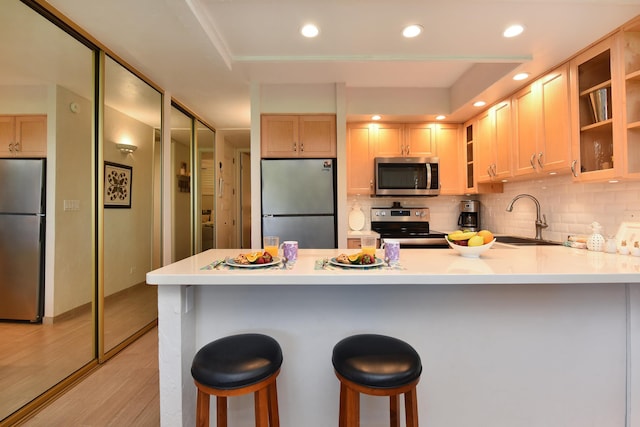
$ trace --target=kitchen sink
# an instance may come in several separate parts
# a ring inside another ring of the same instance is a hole
[[[528,238],[524,237],[514,236],[496,235],[496,242],[508,244],[513,245],[561,245],[561,243],[552,241],[544,240],[537,240],[533,238]]]

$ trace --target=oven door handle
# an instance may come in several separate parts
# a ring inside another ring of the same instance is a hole
[[[388,237],[389,241],[390,240],[398,241],[402,245],[404,244],[409,245],[438,245],[447,244],[445,237],[423,238],[398,238]],[[384,238],[381,240],[384,241]]]

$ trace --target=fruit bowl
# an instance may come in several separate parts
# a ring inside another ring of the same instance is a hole
[[[447,241],[450,247],[457,251],[461,256],[469,258],[477,258],[483,253],[492,247],[496,240],[495,238],[488,243],[478,246],[464,246],[456,244],[446,238]]]

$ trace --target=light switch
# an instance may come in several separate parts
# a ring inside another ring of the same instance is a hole
[[[79,200],[64,200],[64,211],[80,211]]]

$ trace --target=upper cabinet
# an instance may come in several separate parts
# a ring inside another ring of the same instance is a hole
[[[436,152],[434,133],[434,125],[427,123],[411,123],[407,124],[397,123],[378,123],[374,125],[377,129],[377,133],[378,147],[376,156],[381,157],[415,157],[434,156]]]
[[[566,65],[550,73],[516,93],[512,98],[514,133],[513,156],[513,177],[526,177],[540,173],[554,173],[569,172],[571,161],[571,144],[569,99],[568,66]]]
[[[440,182],[441,186],[440,195],[458,195],[463,193],[464,180],[464,174],[462,170],[462,160],[463,156],[461,155],[462,147],[460,143],[462,126],[454,124],[437,124],[435,127],[435,138],[439,163]]]
[[[0,157],[46,157],[47,141],[47,120],[46,115],[22,115],[18,116],[0,115]]]
[[[497,104],[481,114],[475,122],[476,132],[474,141],[475,145],[477,183],[500,182],[511,177],[511,153],[512,149],[511,120],[511,104],[509,100]]]
[[[622,37],[624,53],[624,78],[623,105],[626,105],[626,110],[623,110],[624,118],[626,143],[623,152],[623,163],[625,176],[629,178],[640,179],[640,18],[631,23],[623,29]]]
[[[622,116],[622,102],[619,81],[618,69],[620,51],[617,47],[617,35],[604,40],[574,58],[571,62],[571,93],[573,140],[573,152],[572,171],[575,178],[581,181],[599,181],[617,178],[622,175],[624,143],[620,125]]]
[[[374,125],[366,123],[347,123],[347,142],[346,146],[347,168],[347,193],[368,195],[373,194],[374,172],[375,142],[376,133]]]
[[[261,119],[261,152],[263,158],[335,158],[337,150],[336,145],[336,115],[328,114],[326,115],[263,115]]]

